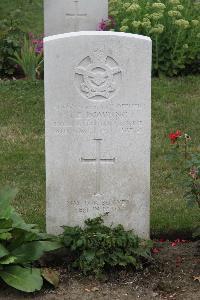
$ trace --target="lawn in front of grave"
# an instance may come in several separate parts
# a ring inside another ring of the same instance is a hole
[[[195,208],[188,208],[183,197],[182,175],[183,166],[178,162],[166,160],[171,147],[168,135],[171,131],[178,129],[188,133],[192,138],[192,146],[194,153],[199,147],[199,134],[200,122],[199,118],[200,102],[200,76],[190,76],[190,77],[171,79],[153,79],[152,120],[152,151],[151,174],[151,234],[158,237],[163,236],[190,234],[200,221],[200,216],[199,209]],[[44,105],[43,84],[42,80],[34,82],[19,80],[21,81],[1,81],[0,86],[0,137],[1,149],[0,164],[1,168],[0,177],[1,186],[7,185],[17,187],[19,191],[14,204],[17,209],[29,223],[38,223],[42,229],[45,225],[45,168],[44,145]]]

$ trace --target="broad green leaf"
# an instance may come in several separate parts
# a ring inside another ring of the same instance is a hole
[[[14,228],[12,231],[12,236],[15,237],[9,245],[9,250],[12,251],[15,249],[28,242],[42,240],[44,240],[40,237],[44,237],[42,233],[41,236],[37,229],[32,229],[26,230],[18,228]]]
[[[62,244],[59,242],[55,241],[33,241],[35,242],[31,242],[24,244],[11,252],[11,255],[16,257],[16,263],[27,263],[32,262],[39,259],[42,255],[46,252],[52,251],[58,249],[62,247]]]
[[[1,218],[0,221],[0,232],[4,232],[12,230],[12,227],[13,223],[11,219],[9,219]]]
[[[50,240],[54,239],[56,238],[52,235],[46,234],[48,233],[44,233],[38,232],[40,231],[36,228],[37,229],[31,229],[29,232],[25,233],[24,242],[29,242],[36,241],[41,240],[39,241]]]
[[[8,256],[6,257],[2,257],[4,258],[0,259],[0,265],[5,265],[14,264],[16,260],[16,257],[12,256]]]
[[[13,211],[12,214],[13,227],[16,228],[28,231],[34,228],[35,228],[36,225],[30,224],[26,224],[22,218],[17,212]]]
[[[8,255],[9,253],[7,249],[0,243],[0,258],[1,258]]]
[[[15,237],[9,245],[9,251],[12,251],[24,244],[28,243],[29,242],[36,241],[51,240],[55,241],[55,237],[48,235],[45,233],[40,233],[38,229],[33,229],[27,230],[16,228],[12,230],[12,236]]]
[[[11,252],[15,249],[22,245],[24,242],[24,231],[20,230],[14,228],[12,231],[12,235],[14,238],[13,237],[8,245],[8,250]]]
[[[0,240],[8,240],[12,238],[12,234],[9,232],[2,232],[4,233],[0,233]]]
[[[9,233],[7,232],[12,231],[12,228],[7,228],[9,229],[0,229],[0,234],[5,233]]]
[[[58,272],[53,270],[49,268],[43,268],[42,270],[42,274],[43,278],[55,287],[58,287],[59,283],[59,274]]]
[[[16,289],[26,292],[32,292],[39,291],[42,287],[43,283],[43,279],[42,279],[40,270],[35,268],[25,268],[18,266],[9,266],[4,268],[4,269],[0,271],[0,276],[7,284]]]

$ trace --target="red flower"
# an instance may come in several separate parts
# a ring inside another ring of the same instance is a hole
[[[178,244],[187,243],[190,241],[186,240],[178,238],[179,239],[177,239],[174,241],[170,243],[172,247],[176,247]]]
[[[182,136],[182,132],[179,130],[178,130],[174,133],[170,133],[169,136],[170,139],[172,144],[176,143],[177,139]]]
[[[174,247],[178,246],[177,245],[177,243],[175,242],[171,242],[171,246]]]
[[[160,251],[160,249],[158,248],[153,248],[152,251],[153,254],[158,254]]]
[[[162,238],[158,240],[160,241],[158,242],[162,243],[166,242],[166,239]]]

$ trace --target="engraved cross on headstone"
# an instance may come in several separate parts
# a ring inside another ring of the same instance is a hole
[[[101,158],[101,143],[102,139],[94,139],[95,142],[96,140],[96,158],[81,158],[82,163],[83,162],[87,162],[87,163],[91,162],[95,162],[96,164],[96,191],[95,195],[100,195],[101,193],[101,163],[105,162],[106,163],[114,163],[116,160],[116,158]]]
[[[79,2],[80,1],[76,0],[72,2],[74,2],[74,5],[75,13],[66,13],[66,17],[71,17],[75,19],[75,31],[78,31],[80,29],[79,26],[80,17],[85,17],[88,15],[85,13],[80,13],[79,10]]]

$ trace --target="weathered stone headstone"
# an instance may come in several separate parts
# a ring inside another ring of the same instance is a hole
[[[109,213],[105,219],[107,223],[122,224],[128,229],[134,229],[136,233],[143,237],[149,237],[150,156],[151,124],[151,40],[147,37],[123,33],[103,32],[78,32],[49,37],[45,38],[45,53],[46,57],[45,66],[46,128],[46,169],[47,191],[47,229],[49,233],[59,233],[62,225],[82,225],[86,218],[93,218],[102,214]]]
[[[63,33],[81,31],[96,30],[99,22],[103,19],[108,19],[108,0],[44,0],[45,29],[45,36],[55,35]]]

